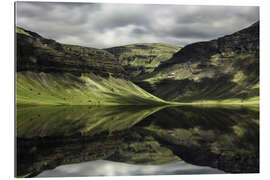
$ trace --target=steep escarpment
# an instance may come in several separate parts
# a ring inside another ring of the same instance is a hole
[[[137,81],[153,71],[159,64],[171,58],[173,54],[177,52],[180,48],[180,47],[162,43],[142,43],[138,44],[130,44],[130,45],[114,47],[106,49],[109,52],[115,55],[115,56],[121,65],[122,65],[126,72],[128,72],[129,78],[133,80],[133,81]]]
[[[144,80],[136,83],[142,87],[157,96],[168,100],[185,102],[198,101],[207,101],[218,100],[222,101],[227,100],[243,101],[247,100],[258,101],[259,91],[259,22],[258,22],[247,28],[230,35],[225,36],[211,41],[194,43],[186,46],[176,53],[175,53],[171,59],[160,64],[150,75],[146,76]]]
[[[16,28],[17,48],[16,98],[17,104],[76,104],[109,105],[148,104],[155,104],[164,103],[164,101],[148,93],[131,82],[127,80],[125,71],[113,55],[106,51],[97,49],[78,46],[61,44],[53,40],[47,39],[33,32],[25,30],[21,28]]]

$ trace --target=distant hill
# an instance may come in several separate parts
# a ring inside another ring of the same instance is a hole
[[[206,101],[216,101],[216,100],[232,102],[240,102],[245,101],[254,102],[258,102],[259,98],[259,22],[257,22],[249,27],[232,34],[210,41],[194,43],[186,46],[176,53],[175,53],[171,59],[163,62],[152,72],[136,83],[149,92],[157,96],[166,100],[183,102]]]
[[[166,102],[148,93],[134,84],[126,78],[126,72],[112,54],[104,50],[79,46],[62,44],[52,40],[44,38],[38,34],[18,27],[16,29],[17,51],[16,96],[17,104],[65,104],[104,105],[124,105],[137,104],[145,105],[162,104]]]
[[[171,58],[174,53],[175,53],[182,48],[176,46],[162,43],[142,43],[138,44],[133,44],[122,46],[114,47],[106,49],[109,52],[115,55],[119,62],[128,73],[129,74],[129,78],[134,80],[135,81],[139,79],[141,75],[142,76],[151,72],[161,63]]]

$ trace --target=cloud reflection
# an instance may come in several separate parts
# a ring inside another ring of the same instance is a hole
[[[96,176],[122,176],[143,175],[165,175],[188,174],[223,174],[224,172],[220,170],[208,167],[191,165],[182,161],[174,163],[163,165],[135,165],[123,163],[104,160],[96,160],[98,161],[93,161],[75,164],[65,165],[60,166],[52,170],[48,170],[41,173],[36,177],[73,177]]]

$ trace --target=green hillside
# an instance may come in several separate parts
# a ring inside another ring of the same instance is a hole
[[[172,58],[160,64],[152,73],[145,76],[143,80],[136,82],[139,86],[145,89],[149,92],[163,99],[172,101],[185,102],[233,102],[237,103],[246,102],[258,103],[259,99],[259,23],[255,23],[255,24],[234,34],[222,37],[215,40],[204,42],[200,42],[188,45],[183,48],[178,52],[174,54]]]
[[[171,58],[173,54],[177,52],[181,48],[176,46],[162,43],[141,43],[139,44],[130,44],[130,45],[114,47],[106,49],[104,49],[115,55],[119,62],[124,68],[128,73],[130,78],[136,81],[142,76],[151,72],[161,63]]]
[[[97,49],[72,45],[64,45],[52,40],[46,39],[35,33],[21,28],[16,28],[17,36],[17,49],[16,100],[17,104],[60,104],[108,105],[158,105],[166,102],[148,93],[134,84],[126,78],[126,72],[118,62],[113,55],[106,51]]]
[[[80,76],[76,76],[69,73],[48,73],[22,72],[17,73],[16,94],[16,98],[17,104],[48,104],[53,105],[57,104],[84,105],[131,105],[162,104],[166,102],[150,94],[131,82],[126,80],[112,77],[105,78],[92,74],[83,74]]]

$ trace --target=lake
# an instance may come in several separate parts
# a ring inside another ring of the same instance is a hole
[[[16,136],[17,140],[17,177],[56,177],[89,176],[132,175],[188,174],[239,173],[259,173],[259,107],[255,106],[160,106],[156,107],[150,106],[30,106],[17,106]]]

